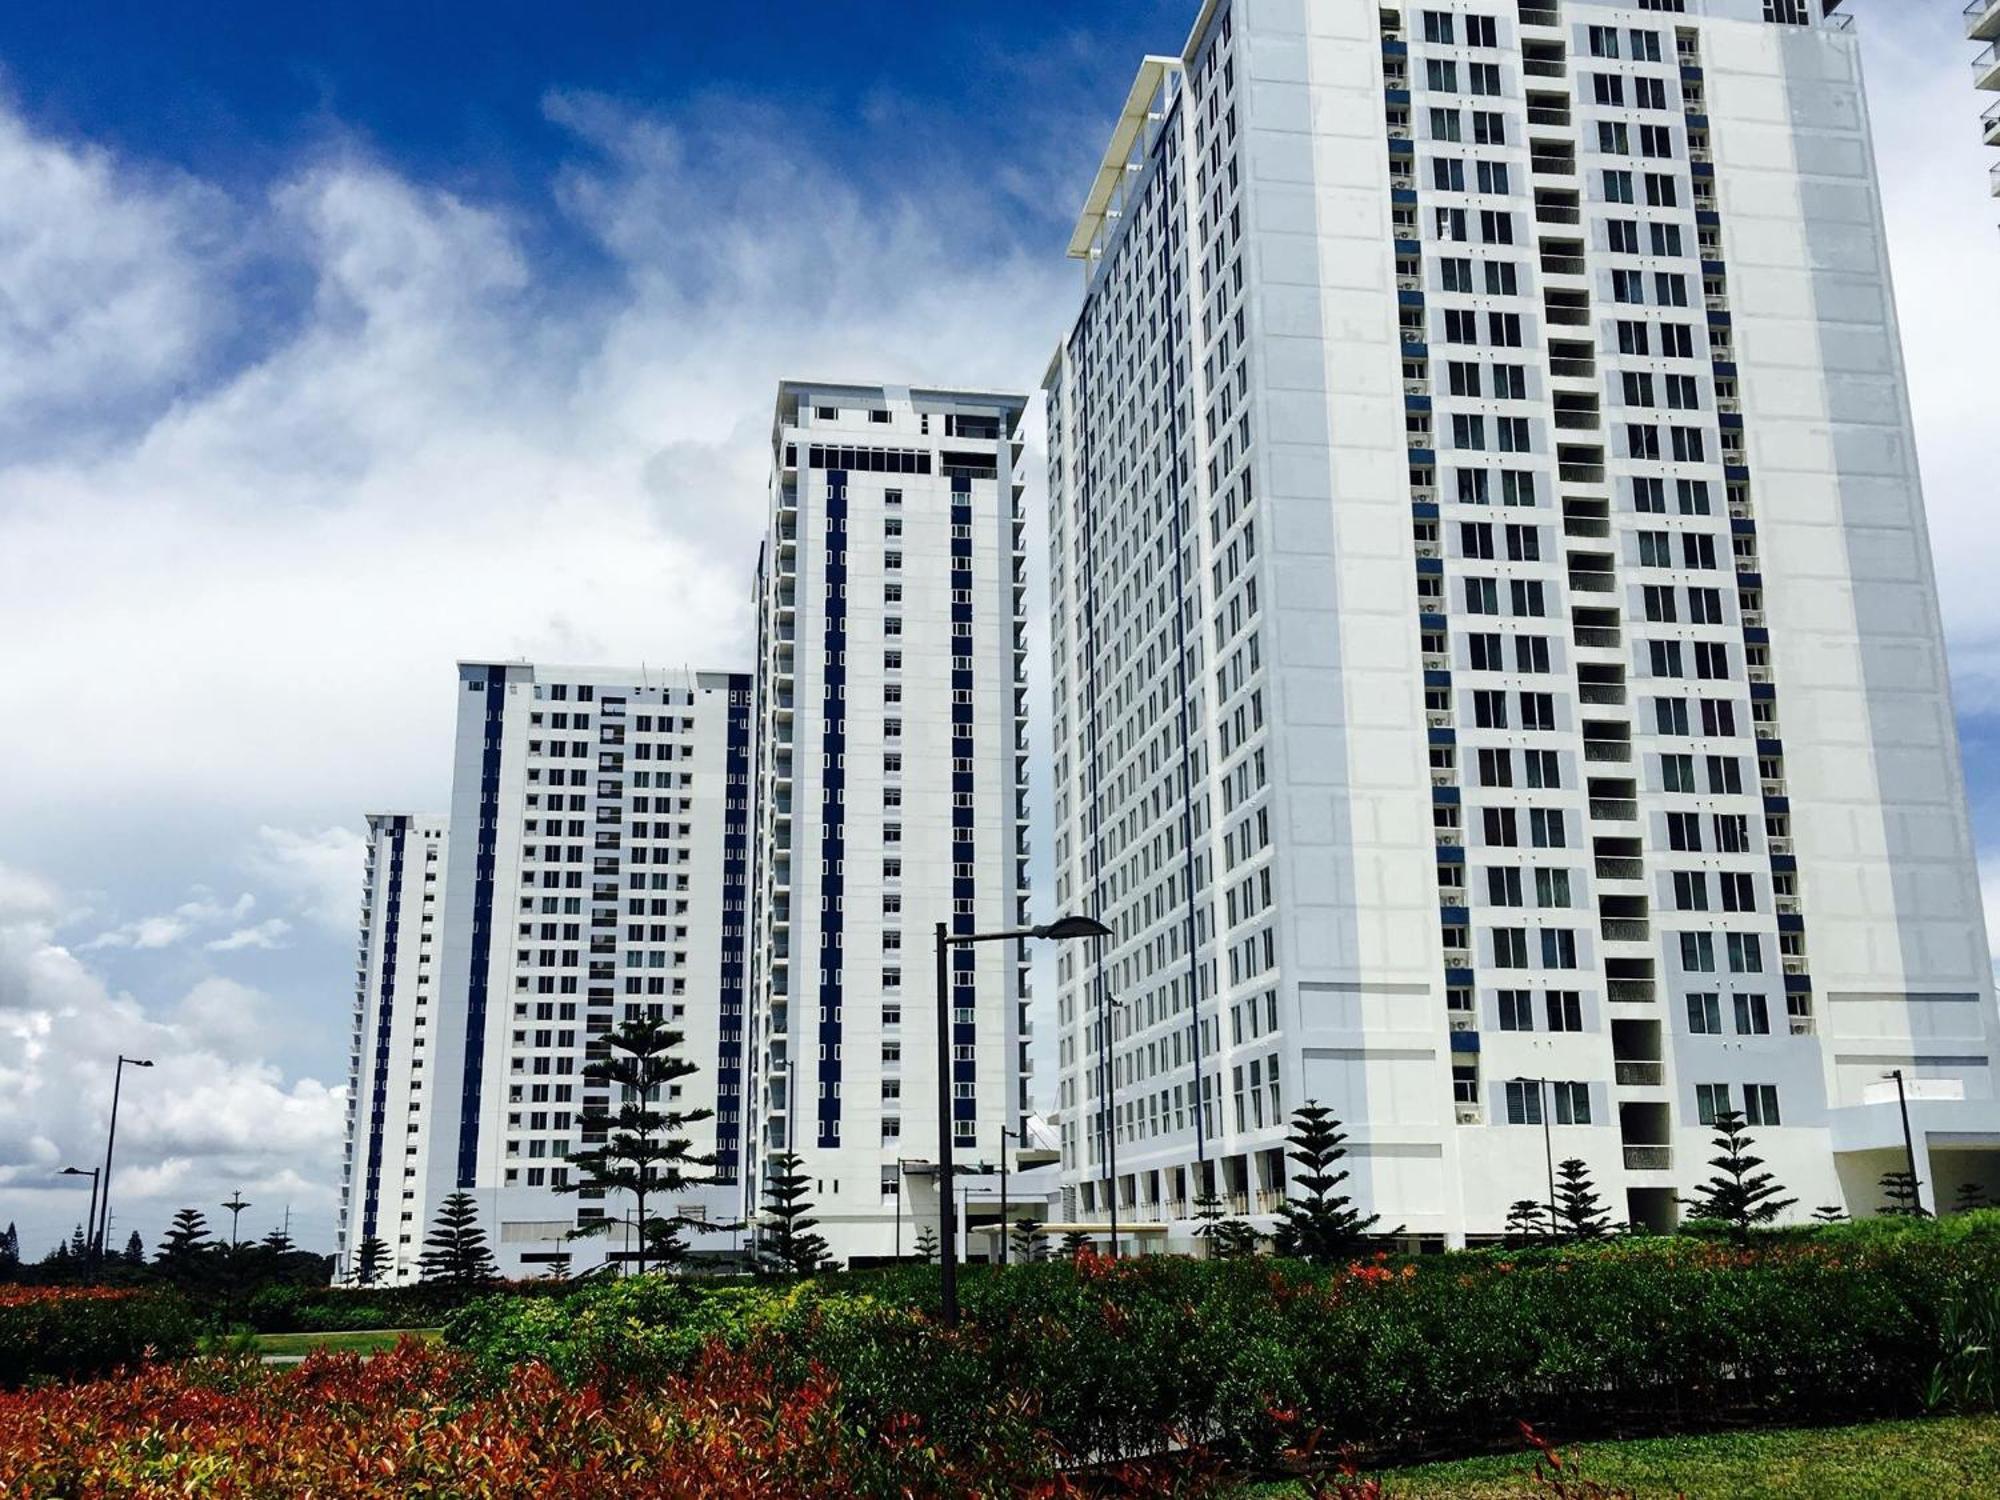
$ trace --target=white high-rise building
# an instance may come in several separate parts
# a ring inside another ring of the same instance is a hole
[[[1984,92],[2000,91],[2000,0],[1969,0],[1963,11],[1969,40],[1986,44],[1974,57],[1972,67],[1975,87]],[[2000,147],[2000,101],[1995,101],[1983,111],[1980,124],[1982,141],[1989,147]],[[1989,195],[2000,198],[2000,161],[1989,167]]]
[[[426,1171],[431,1141],[429,1100],[422,1088],[427,1048],[437,1010],[438,963],[447,844],[446,820],[438,815],[383,813],[369,815],[348,1091],[348,1120],[338,1225],[336,1278],[351,1279],[358,1271],[362,1245],[378,1237],[385,1247],[376,1278],[385,1281],[411,1280],[421,1240],[415,1229],[421,1210],[404,1189]]]
[[[1548,1162],[1581,1157],[1619,1216],[1660,1226],[1706,1175],[1713,1115],[1739,1110],[1802,1213],[1824,1202],[1868,1214],[1905,1156],[1897,1072],[1926,1201],[2000,1181],[1994,1002],[1856,43],[1831,7],[1786,0],[1513,0],[1397,6],[1352,0],[1211,0],[1180,54],[1143,60],[1071,244],[1087,275],[1082,309],[1049,370],[1057,909],[1094,911],[1117,930],[1100,967],[1081,949],[1059,957],[1060,1112],[1070,1213],[1156,1227],[1179,1237],[1206,1173],[1240,1212],[1268,1214],[1285,1192],[1285,1116],[1308,1097],[1330,1105],[1351,1131],[1349,1192],[1411,1238],[1454,1243],[1500,1231],[1510,1202],[1547,1196]]]
[[[699,1065],[665,1104],[716,1113],[689,1131],[697,1153],[715,1155],[717,1183],[676,1195],[671,1210],[733,1223],[741,1194],[745,920],[749,879],[751,680],[744,674],[477,662],[461,663],[450,828],[456,855],[443,884],[442,913],[425,904],[426,932],[442,931],[428,1013],[418,1011],[408,1085],[410,1117],[421,1120],[368,1177],[379,1186],[378,1230],[407,1279],[441,1201],[456,1189],[472,1192],[504,1275],[543,1275],[564,1255],[577,1272],[628,1252],[626,1234],[568,1239],[584,1219],[629,1219],[630,1204],[557,1189],[570,1181],[567,1156],[594,1143],[578,1124],[586,1105],[619,1103],[582,1076],[587,1060],[608,1054],[597,1038],[629,1018],[660,1017],[684,1034],[680,1056]],[[695,1254],[730,1251],[731,1234],[692,1235]]]
[[[770,524],[757,572],[756,898],[753,916],[751,1057],[757,1124],[747,1160],[747,1206],[756,1207],[761,1166],[788,1147],[802,1158],[819,1227],[836,1259],[865,1261],[913,1251],[920,1223],[936,1223],[937,1133],[933,931],[941,921],[959,933],[1018,927],[1027,915],[1024,521],[1015,469],[1022,397],[982,392],[784,381],[774,417]],[[1018,1131],[1026,1109],[1027,984],[1023,957],[1000,944],[954,950],[951,1058],[955,1150],[961,1172],[998,1162],[1002,1127]]]

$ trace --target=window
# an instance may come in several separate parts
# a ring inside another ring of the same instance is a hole
[[[1708,911],[1708,894],[1706,873],[1701,871],[1675,871],[1672,875],[1675,909],[1683,911]]]
[[[1507,1123],[1519,1125],[1540,1125],[1542,1121],[1542,1085],[1537,1080],[1510,1080],[1505,1085]]]
[[[1553,1098],[1555,1123],[1565,1125],[1590,1125],[1592,1118],[1588,1085],[1581,1082],[1555,1082],[1550,1085]]]
[[[1566,869],[1537,868],[1536,873],[1537,906],[1541,908],[1569,908],[1572,904],[1571,895],[1570,872]]]
[[[1671,640],[1651,640],[1647,641],[1650,673],[1653,678],[1676,678],[1684,675],[1681,657],[1680,642]],[[1672,591],[1664,591],[1670,600]]]
[[[1423,16],[1424,41],[1434,45],[1454,45],[1454,15],[1448,12],[1424,11]]]
[[[1445,59],[1426,59],[1426,84],[1428,89],[1434,92],[1457,92],[1459,87],[1456,62]]]
[[[1738,993],[1733,996],[1736,1032],[1740,1035],[1767,1035],[1771,1031],[1766,996],[1756,993]]]
[[[1465,188],[1463,162],[1456,158],[1441,158],[1433,159],[1433,187],[1439,191],[1463,192]]]
[[[1608,236],[1608,248],[1615,253],[1639,254],[1638,226],[1634,220],[1611,219],[1606,221]]]
[[[1541,949],[1542,967],[1553,969],[1573,969],[1577,967],[1575,936],[1573,931],[1566,929],[1544,929],[1541,933]]]
[[[1530,808],[1531,843],[1537,848],[1561,848],[1566,846],[1566,830],[1565,815],[1562,810],[1551,808]]]
[[[1519,907],[1523,905],[1523,889],[1520,869],[1513,867],[1494,866],[1487,869],[1488,898],[1489,904],[1502,907]]]
[[[1602,175],[1605,201],[1620,204],[1631,204],[1635,202],[1634,175],[1630,170],[1606,169]]]
[[[1731,1112],[1728,1084],[1696,1084],[1697,1119],[1700,1125],[1713,1126],[1719,1116]]]
[[[1516,659],[1516,670],[1523,673],[1546,673],[1550,671],[1549,639],[1543,636],[1523,634],[1515,637]],[[1553,728],[1553,700],[1549,699],[1549,722],[1539,726],[1545,728]],[[1536,695],[1544,699],[1549,695]]]
[[[1492,16],[1469,15],[1465,18],[1466,34],[1466,45],[1471,47],[1494,48],[1498,46],[1496,21]]]
[[[1700,852],[1702,847],[1700,818],[1698,814],[1669,812],[1666,816],[1670,850],[1682,852]]]
[[[1509,261],[1486,261],[1484,267],[1485,289],[1488,295],[1519,295],[1516,263]],[[1506,191],[1504,185],[1494,191]]]
[[[1476,178],[1479,193],[1501,195],[1510,193],[1508,168],[1505,163],[1481,160],[1476,163]]]
[[[1520,969],[1528,967],[1526,930],[1521,928],[1494,928],[1493,933],[1494,955],[1494,966],[1498,968]]]
[[[1552,990],[1545,993],[1545,1005],[1548,1029],[1552,1032],[1578,1032],[1582,1031],[1580,993],[1572,990]]]
[[[1481,809],[1485,844],[1490,847],[1516,847],[1518,843],[1516,810],[1512,808],[1489,808]]]
[[[1758,934],[1730,933],[1727,937],[1727,954],[1729,970],[1733,973],[1760,973],[1763,969],[1761,954],[1761,940]]]
[[[1513,785],[1511,755],[1507,749],[1481,748],[1478,752],[1479,785],[1493,787],[1507,787]]]
[[[1534,1017],[1530,990],[1504,989],[1498,992],[1500,1027],[1501,1031],[1515,1031],[1530,1032],[1534,1030]]]
[[[1713,992],[1690,992],[1686,997],[1686,1010],[1690,1034],[1713,1035],[1720,1034],[1722,1030],[1718,993]]]
[[[1712,934],[1705,932],[1692,932],[1679,934],[1681,966],[1685,973],[1711,973],[1715,971],[1714,951]]]
[[[1617,27],[1592,25],[1588,29],[1588,47],[1590,56],[1617,59],[1619,55],[1619,33]]]
[[[1451,395],[1465,397],[1479,397],[1481,393],[1480,366],[1473,362],[1453,361],[1447,363],[1448,388]],[[1451,262],[1444,263],[1449,266]]]
[[[1775,1127],[1781,1124],[1776,1086],[1769,1084],[1744,1084],[1744,1115],[1747,1125]]]
[[[1436,140],[1456,142],[1461,141],[1461,123],[1460,112],[1455,109],[1432,108],[1429,112],[1431,137]]]
[[[1561,785],[1557,752],[1550,750],[1527,749],[1521,752],[1527,787],[1539,789],[1558,789]]]
[[[1505,145],[1507,140],[1504,115],[1492,111],[1474,110],[1472,114],[1475,143],[1483,145]]]

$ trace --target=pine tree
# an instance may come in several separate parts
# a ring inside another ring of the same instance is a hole
[[[632,1194],[637,1235],[636,1271],[643,1275],[650,1261],[677,1264],[688,1251],[681,1229],[720,1227],[706,1221],[649,1213],[648,1201],[712,1180],[704,1169],[714,1166],[714,1157],[696,1154],[686,1127],[713,1117],[709,1109],[681,1110],[663,1106],[672,1096],[672,1085],[698,1070],[697,1065],[675,1055],[684,1037],[658,1019],[630,1020],[604,1038],[611,1055],[587,1063],[582,1072],[587,1080],[616,1087],[619,1101],[614,1109],[592,1105],[578,1117],[585,1140],[599,1139],[601,1144],[569,1156],[572,1178],[559,1191],[573,1192],[586,1188]],[[607,1233],[621,1221],[607,1217],[578,1225],[577,1234]]]
[[[1606,1237],[1610,1230],[1610,1220],[1582,1159],[1571,1158],[1559,1163],[1556,1210],[1556,1228],[1561,1237],[1574,1240],[1593,1240]]]
[[[155,1257],[155,1264],[167,1277],[184,1286],[208,1279],[215,1267],[216,1247],[210,1236],[204,1215],[196,1209],[184,1208],[176,1213]]]
[[[1779,1196],[1785,1191],[1771,1173],[1758,1171],[1764,1160],[1750,1153],[1755,1141],[1748,1135],[1742,1113],[1732,1110],[1719,1113],[1714,1120],[1716,1156],[1708,1162],[1718,1172],[1697,1189],[1696,1197],[1682,1200],[1692,1218],[1726,1223],[1739,1241],[1747,1240],[1752,1229],[1772,1223],[1798,1200]]]
[[[762,1212],[767,1229],[762,1250],[769,1269],[807,1275],[820,1268],[828,1253],[825,1239],[811,1232],[818,1222],[809,1215],[813,1206],[808,1197],[808,1178],[797,1153],[786,1151],[768,1157]],[[929,1253],[935,1254],[935,1235]],[[924,1248],[921,1233],[918,1247]]]
[[[570,1278],[572,1257],[569,1252],[558,1252],[550,1259],[545,1275],[547,1280],[558,1281],[566,1281]]]
[[[89,1243],[82,1226],[79,1222],[74,1228],[69,1245],[70,1253],[73,1258],[80,1260],[88,1260],[90,1253]]]
[[[18,1273],[20,1265],[19,1236],[15,1222],[9,1221],[0,1235],[0,1282],[12,1281]]]
[[[381,1275],[389,1259],[389,1247],[379,1236],[369,1235],[364,1238],[358,1250],[354,1270],[355,1282],[360,1285],[373,1285]]]
[[[458,1191],[445,1198],[418,1262],[422,1281],[461,1287],[480,1285],[495,1279],[497,1268],[478,1220],[477,1202],[469,1192]]]
[[[1013,1221],[1010,1233],[1011,1251],[1015,1259],[1024,1264],[1030,1264],[1045,1258],[1044,1242],[1040,1222],[1032,1217],[1024,1217]]]
[[[145,1258],[144,1244],[139,1232],[134,1229],[129,1236],[122,1257],[131,1265],[143,1265]]]
[[[1918,1180],[1907,1170],[1884,1172],[1879,1180],[1880,1190],[1887,1201],[1881,1212],[1884,1216],[1929,1217],[1928,1211],[1922,1205]]]
[[[1510,1237],[1520,1239],[1539,1239],[1548,1237],[1551,1233],[1548,1204],[1534,1199],[1519,1199],[1510,1205],[1505,1228]]]
[[[1345,1155],[1345,1136],[1331,1110],[1311,1099],[1293,1111],[1288,1156],[1305,1170],[1293,1177],[1293,1186],[1303,1191],[1280,1205],[1275,1236],[1279,1253],[1324,1265],[1350,1256],[1379,1221],[1379,1215],[1361,1215],[1348,1197],[1336,1191],[1349,1174],[1334,1167]]]
[[[939,1241],[935,1231],[929,1224],[919,1227],[916,1239],[916,1247],[919,1257],[926,1263],[935,1263],[939,1254]]]
[[[1844,1208],[1836,1204],[1826,1204],[1816,1207],[1812,1212],[1812,1219],[1821,1224],[1829,1224],[1847,1221],[1848,1216]]]
[[[1979,1182],[1961,1182],[1954,1198],[1954,1212],[1959,1213],[1973,1212],[1988,1206],[1988,1200],[1985,1188]]]
[[[1195,1200],[1197,1226],[1193,1232],[1194,1236],[1205,1243],[1209,1259],[1233,1259],[1254,1253],[1257,1237],[1254,1229],[1246,1220],[1228,1214],[1223,1199],[1211,1190],[1204,1193]]]
[[[275,1227],[259,1242],[259,1247],[273,1258],[292,1253],[297,1247],[286,1230],[281,1227]]]

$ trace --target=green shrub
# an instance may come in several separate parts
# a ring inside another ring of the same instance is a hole
[[[1197,1444],[1232,1462],[1265,1463],[1306,1432],[1375,1453],[1465,1451],[1510,1436],[1522,1419],[1564,1434],[1852,1420],[1917,1412],[1948,1377],[1953,1406],[1976,1406],[1991,1385],[1969,1351],[1966,1288],[2000,1283],[2000,1211],[1933,1224],[1861,1225],[1760,1237],[1749,1247],[1690,1237],[1649,1237],[1587,1247],[1471,1252],[1323,1269],[1281,1260],[1196,1261],[1170,1257],[967,1269],[961,1283],[962,1328],[939,1325],[937,1272],[924,1267],[733,1287],[645,1278],[584,1288],[548,1302],[488,1297],[452,1317],[446,1335],[493,1368],[536,1357],[571,1379],[653,1380],[688,1369],[705,1341],[748,1349],[783,1382],[801,1383],[819,1369],[838,1379],[843,1409],[885,1430],[911,1419],[940,1444],[1003,1444],[1032,1427],[1079,1463]]]
[[[78,1379],[155,1358],[177,1358],[194,1351],[198,1322],[185,1300],[172,1292],[143,1292],[97,1288],[37,1288],[0,1286],[0,1387],[14,1387],[38,1379]]]

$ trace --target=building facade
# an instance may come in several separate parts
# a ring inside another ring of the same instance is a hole
[[[361,923],[356,958],[356,990],[348,1082],[348,1119],[341,1180],[336,1277],[349,1280],[357,1273],[363,1244],[372,1237],[383,1243],[377,1279],[397,1282],[413,1279],[420,1236],[412,1238],[421,1210],[404,1188],[425,1174],[431,1142],[429,1099],[422,1086],[437,1004],[442,902],[448,843],[446,819],[435,814],[381,813],[368,815]]]
[[[1057,908],[1095,911],[1117,939],[1059,959],[1059,1087],[1069,1213],[1184,1229],[1204,1184],[1253,1217],[1283,1198],[1285,1115],[1307,1098],[1332,1106],[1351,1132],[1348,1191],[1412,1239],[1449,1244],[1500,1232],[1510,1202],[1548,1197],[1548,1162],[1581,1157],[1620,1217],[1663,1226],[1702,1178],[1714,1115],[1737,1110],[1799,1203],[1875,1211],[1881,1173],[1904,1165],[1900,1086],[1926,1200],[1997,1178],[1993,994],[1855,39],[1831,6],[1760,0],[1375,5],[1354,0],[1213,0],[1178,55],[1143,60],[1070,246],[1087,276],[1081,311],[1048,370]]]
[[[1972,67],[1975,87],[1982,92],[2000,91],[2000,0],[1969,0],[1963,11],[1969,40],[1986,44],[1974,57]],[[2000,147],[2000,101],[1995,101],[1983,111],[1980,122],[1981,138],[1987,147]],[[1989,167],[1989,196],[2000,197],[2000,161]]]
[[[749,890],[750,679],[746,674],[572,667],[486,661],[460,663],[450,831],[460,857],[425,887],[423,959],[437,977],[418,995],[409,1052],[389,1051],[390,1118],[405,1090],[410,1124],[364,1180],[379,1191],[376,1232],[388,1243],[396,1279],[414,1279],[424,1237],[445,1196],[470,1191],[504,1275],[534,1277],[564,1263],[581,1272],[630,1249],[626,1234],[569,1239],[584,1220],[629,1217],[630,1204],[572,1191],[567,1156],[592,1142],[577,1124],[584,1107],[619,1103],[582,1076],[586,1062],[608,1054],[599,1038],[627,1019],[663,1018],[685,1037],[680,1055],[700,1069],[675,1087],[671,1107],[715,1111],[689,1131],[698,1154],[715,1156],[717,1183],[675,1196],[674,1210],[731,1224],[740,1194],[746,913]],[[397,865],[377,837],[369,895],[393,885]],[[693,1235],[695,1254],[730,1251],[732,1232]],[[394,942],[380,915],[371,921],[377,949]],[[357,1120],[372,1119],[364,1067]],[[365,1135],[351,1130],[352,1153],[375,1149]]]
[[[757,874],[751,952],[751,1074],[756,1123],[746,1147],[746,1211],[758,1206],[760,1174],[774,1153],[795,1151],[810,1180],[814,1214],[836,1260],[863,1262],[913,1251],[920,1223],[936,1221],[937,1064],[933,932],[939,922],[958,933],[1019,927],[1026,918],[1025,524],[1016,469],[1022,397],[981,392],[784,381],[773,420],[769,527],[758,565],[755,775]],[[1004,1128],[1019,1130],[1026,1111],[1027,984],[1023,957],[999,944],[955,950],[952,970],[951,1101],[960,1170],[997,1162]]]

